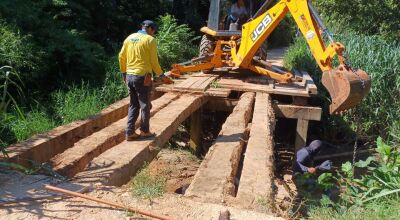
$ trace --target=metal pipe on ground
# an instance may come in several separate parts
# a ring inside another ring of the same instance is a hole
[[[67,198],[72,196],[67,195],[51,194],[49,195],[48,195],[37,197],[26,196],[22,197],[15,198],[14,200],[0,200],[0,207],[3,206],[12,204],[16,204],[26,202],[31,202],[43,200],[55,199],[60,197]],[[88,186],[77,191],[77,193],[84,193],[88,192],[90,187]]]
[[[168,216],[161,215],[152,213],[147,211],[141,210],[135,208],[124,206],[124,205],[108,201],[102,200],[101,199],[89,196],[79,193],[60,188],[53,186],[49,185],[45,185],[44,187],[49,190],[73,196],[82,198],[100,203],[108,205],[112,207],[114,207],[126,210],[143,215],[158,219],[165,220],[172,220],[172,218]]]

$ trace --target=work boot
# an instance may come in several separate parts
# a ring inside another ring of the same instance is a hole
[[[138,138],[141,136],[135,132],[131,133],[133,134],[127,135],[126,136],[126,141],[133,141],[133,140]]]
[[[154,132],[152,132],[148,131],[150,132],[148,132],[140,131],[140,137],[145,137],[143,138],[152,137],[156,135]]]

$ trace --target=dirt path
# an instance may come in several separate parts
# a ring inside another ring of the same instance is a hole
[[[106,200],[121,203],[133,207],[161,214],[168,215],[177,219],[218,219],[220,212],[228,209],[231,214],[231,219],[276,219],[263,213],[229,207],[223,205],[196,201],[178,194],[170,193],[183,186],[191,180],[199,165],[200,161],[193,158],[190,153],[177,150],[163,149],[156,158],[149,166],[150,171],[155,175],[162,173],[168,172],[167,191],[162,197],[156,198],[151,201],[144,199],[138,199],[132,196],[130,184],[119,187],[94,186],[88,195],[100,198]],[[129,213],[123,210],[118,210],[93,202],[77,198],[66,198],[56,197],[55,199],[33,202],[7,205],[0,208],[0,219],[8,220],[13,219],[103,219],[144,219],[137,215]],[[35,197],[49,195],[50,193],[43,189],[43,184],[57,184],[58,181],[47,176],[39,175],[26,175],[13,172],[11,173],[0,173],[0,192],[3,200],[11,200],[17,197],[28,196]],[[73,190],[78,190],[81,186],[68,183],[62,183],[57,186]]]

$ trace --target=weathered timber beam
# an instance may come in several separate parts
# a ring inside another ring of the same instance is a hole
[[[208,110],[219,111],[232,112],[235,106],[237,105],[238,101],[239,100],[235,99],[212,97],[214,98],[210,98],[208,102],[205,104],[204,108]]]
[[[297,119],[310,120],[319,121],[321,120],[321,116],[322,110],[320,107],[302,106],[286,104],[274,104],[273,106],[276,116],[279,117]]]

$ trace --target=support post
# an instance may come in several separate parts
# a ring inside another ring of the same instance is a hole
[[[308,120],[300,119],[298,119],[297,122],[296,134],[295,145],[295,152],[297,152],[301,147],[305,146],[307,139],[308,124],[309,122]]]
[[[191,115],[190,122],[190,139],[189,143],[190,147],[196,155],[199,155],[201,153],[202,141],[202,122],[201,118],[202,114],[202,108],[199,109]]]

